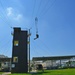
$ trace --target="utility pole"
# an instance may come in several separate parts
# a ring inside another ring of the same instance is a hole
[[[28,36],[29,39],[29,73],[30,71],[30,35],[31,37],[30,28],[29,31],[29,35],[28,33],[29,37]]]
[[[31,34],[30,31],[31,27],[28,31],[29,31],[28,36],[29,48],[28,46],[29,52],[28,51],[29,56],[28,54],[29,58],[29,73],[30,71],[30,38]],[[35,20],[36,32],[36,37],[34,39],[35,41],[38,37],[39,39],[38,30],[37,24],[38,22],[38,18],[36,16]]]

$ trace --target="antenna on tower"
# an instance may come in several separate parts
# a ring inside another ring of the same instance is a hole
[[[37,26],[38,22],[38,18],[36,17],[35,17],[35,21],[36,33],[36,37],[34,39],[35,41],[38,37],[39,39],[38,31],[38,27]]]

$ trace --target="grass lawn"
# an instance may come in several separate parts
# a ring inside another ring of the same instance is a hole
[[[4,72],[0,72],[0,75],[3,73]]]
[[[44,73],[40,72],[39,72],[36,74],[9,74],[12,75],[75,75],[75,69],[64,69],[60,70],[45,70]]]

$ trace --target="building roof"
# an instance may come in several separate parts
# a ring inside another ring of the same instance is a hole
[[[0,62],[5,62],[3,61],[7,62],[5,61],[11,61],[11,58],[0,58]]]
[[[50,60],[58,60],[62,59],[60,60],[65,59],[70,59],[74,57],[75,57],[75,55],[71,55],[73,56],[57,56],[45,57],[33,57],[32,60],[35,61],[42,61],[45,60],[43,61]]]
[[[0,55],[0,62],[9,61],[12,59],[4,55]]]
[[[0,58],[8,58],[8,57],[4,55],[0,55]]]

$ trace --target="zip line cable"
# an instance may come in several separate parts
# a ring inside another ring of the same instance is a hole
[[[35,11],[36,1],[37,0],[33,0],[34,2],[33,6],[32,15],[31,16],[32,20],[31,23],[32,21],[31,26],[30,28],[33,28],[32,23],[33,25],[34,16],[33,15]]]
[[[33,51],[31,52],[37,53],[39,57],[41,54],[41,52],[39,52],[34,44],[30,46],[34,49],[32,49]],[[33,45],[34,45],[34,46],[33,47]],[[36,54],[35,53],[35,55],[36,55]]]
[[[41,17],[46,14],[49,10],[54,4],[56,1],[57,0],[54,0],[52,4],[46,9],[47,10],[43,12],[42,15],[39,16]]]
[[[5,41],[6,34],[5,36],[1,38],[0,43],[1,45],[1,42]]]
[[[38,14],[41,6],[42,0],[40,0],[40,2],[38,8],[36,15],[36,18]]]
[[[45,47],[49,54],[49,50],[50,50],[48,46],[41,40],[39,39],[40,44],[41,44]]]
[[[36,30],[36,34],[38,34],[38,27],[37,26],[38,22],[38,18],[36,16],[35,20],[35,24]]]
[[[9,54],[10,50],[11,51],[10,47],[8,47],[10,48],[5,50],[7,51],[2,52],[5,54]],[[10,43],[9,41],[8,45],[6,46],[10,46]],[[9,48],[7,47],[5,47],[7,48]]]
[[[45,9],[48,5],[48,4],[50,1],[51,0],[47,0],[47,1],[41,12],[40,11],[39,15],[43,13]]]
[[[33,15],[35,10],[36,0],[34,0],[34,2],[32,14],[32,19],[33,17]]]
[[[2,52],[3,54],[7,54],[9,51],[10,53],[10,51],[7,46],[11,46],[9,45],[10,43],[9,41],[8,44],[4,47],[7,49],[4,49],[6,50],[2,49],[3,51]]]
[[[32,0],[34,1],[33,7],[32,16],[32,21],[34,17],[33,16],[34,12],[35,12],[36,0]]]
[[[37,45],[37,47],[41,49],[40,53],[42,50],[44,54],[44,52],[47,53],[49,56],[50,54],[50,52],[46,50],[45,49],[45,45],[43,48],[41,44],[42,43],[38,44],[34,42],[35,45]],[[40,46],[39,47],[39,45],[40,45]]]
[[[38,56],[42,55],[42,52],[38,50],[37,49],[35,45],[36,44],[32,44],[35,46],[33,47],[32,45],[32,48],[34,48],[34,53],[36,53],[38,54]],[[36,55],[37,54],[35,54],[35,55]]]
[[[1,1],[0,0],[0,4],[4,11],[3,13],[2,11],[1,10],[2,15],[7,19],[5,20],[9,19],[7,18],[8,16],[4,14],[5,11],[6,14],[5,9]],[[9,25],[11,24],[7,21],[4,21],[11,27],[13,26],[11,25]]]
[[[46,48],[49,53],[49,49],[50,51],[49,47],[45,44],[47,43],[43,43],[45,42],[39,39],[40,43],[42,43]]]
[[[5,20],[1,17],[1,18],[4,22],[6,24],[10,26],[10,28],[11,28],[10,24]]]
[[[39,50],[37,52],[37,49],[35,45],[34,44],[34,48],[32,45],[33,51],[35,54],[36,55],[37,53],[39,57],[41,54]]]
[[[0,46],[0,50],[1,48],[5,48],[4,47],[8,42],[9,44],[10,39],[9,41],[8,39],[6,43],[4,39],[3,42],[2,46]]]
[[[5,49],[3,49],[0,51],[0,55],[1,54],[5,55],[9,53],[11,49],[10,49],[6,46],[9,46],[9,42],[5,47]]]
[[[42,51],[46,53],[45,54],[51,55],[51,54],[48,49],[47,49],[45,45],[43,45],[40,41],[40,44],[42,48],[40,49],[44,50]]]
[[[4,53],[1,54],[6,55],[11,54],[9,53],[13,51],[10,51],[11,49],[7,47],[6,46],[6,50],[2,52]],[[9,45],[8,44],[8,46],[9,46]]]
[[[4,44],[4,45],[0,47],[1,50],[0,51],[1,54],[2,50],[4,54],[5,50],[3,51],[3,48],[6,48],[7,46],[10,42],[10,40],[9,40],[5,43]]]

